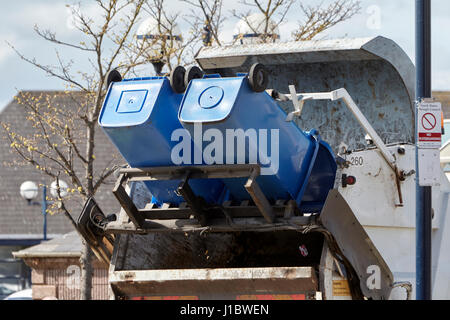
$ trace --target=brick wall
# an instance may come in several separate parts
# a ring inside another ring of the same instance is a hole
[[[79,284],[80,266],[78,258],[28,258],[24,259],[26,264],[32,268],[32,291],[33,299],[38,300],[54,297],[60,300],[81,300],[81,293]],[[92,297],[95,300],[108,300],[108,267],[98,261],[94,261],[93,266],[94,272],[93,276]]]

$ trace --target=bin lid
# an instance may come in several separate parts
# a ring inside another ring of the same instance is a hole
[[[125,81],[113,83],[109,89],[102,108],[99,119],[100,126],[105,127],[113,127],[136,126],[144,123],[149,119],[157,100],[162,87],[166,79],[151,79],[153,80]]]
[[[186,123],[200,123],[220,122],[227,118],[231,112],[244,81],[244,77],[233,77],[229,78],[218,78],[196,79],[191,81],[182,102],[179,113],[179,121]]]

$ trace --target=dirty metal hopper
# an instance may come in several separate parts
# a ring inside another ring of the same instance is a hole
[[[203,70],[210,74],[219,73],[223,76],[232,76],[240,72],[247,72],[253,63],[263,63],[270,73],[268,87],[287,94],[289,85],[295,85],[297,92],[323,92],[345,87],[385,143],[414,143],[414,111],[413,107],[415,74],[412,62],[402,49],[391,40],[381,37],[374,38],[295,42],[268,44],[231,46],[216,48],[203,48],[195,58]],[[300,118],[296,120],[299,127],[305,130],[317,129],[323,140],[327,141],[335,152],[343,141],[351,149],[361,148],[365,146],[365,133],[349,111],[338,101],[307,101]],[[292,102],[285,102],[281,104],[285,110],[292,111]]]

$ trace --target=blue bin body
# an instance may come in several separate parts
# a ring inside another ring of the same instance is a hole
[[[261,175],[256,179],[266,197],[273,201],[281,199],[294,199],[300,207],[311,212],[320,211],[329,190],[333,187],[336,171],[336,164],[334,156],[330,148],[326,143],[321,141],[315,131],[305,132],[298,128],[294,122],[286,122],[286,114],[276,102],[265,92],[257,93],[251,90],[247,77],[240,77],[224,78],[212,77],[191,81],[184,96],[179,113],[179,119],[183,126],[190,131],[192,137],[201,124],[203,134],[209,129],[216,129],[222,133],[224,146],[222,164],[230,163],[232,157],[235,164],[242,163],[242,159],[237,159],[237,144],[235,139],[234,148],[234,159],[226,149],[226,143],[230,149],[230,143],[227,139],[227,131],[241,129],[245,132],[258,131],[257,140],[250,134],[251,138],[246,138],[245,151],[245,163],[255,163],[250,155],[255,149],[259,152],[265,143],[268,156],[276,156],[276,147],[272,150],[272,137],[276,140],[276,134],[272,136],[273,132],[278,131],[278,163],[278,170],[267,170],[266,175]],[[223,179],[233,199],[238,200],[247,200],[251,199],[244,186],[246,179]],[[262,168],[270,168],[264,157],[258,157],[256,162],[260,164]],[[204,150],[211,142],[203,142],[199,140],[194,142]],[[266,131],[267,137],[267,143],[258,135],[261,129]]]
[[[99,117],[99,124],[116,147],[131,167],[143,167],[174,166],[171,157],[172,148],[176,145],[177,141],[171,141],[171,137],[174,130],[183,128],[178,120],[178,111],[183,95],[174,93],[167,78],[159,77],[133,80],[126,80],[114,83],[110,86]],[[181,181],[171,180],[169,181],[150,181],[145,184],[158,204],[166,203],[179,204],[185,200],[174,192]],[[210,203],[218,202],[223,191],[224,183],[217,179],[194,179],[189,181],[189,185],[197,195],[203,196],[206,201]]]

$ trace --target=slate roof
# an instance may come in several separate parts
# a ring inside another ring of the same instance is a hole
[[[15,160],[19,160],[18,156],[11,148],[4,130],[0,127],[0,239],[25,239],[42,238],[43,226],[43,217],[40,206],[30,206],[21,197],[19,193],[20,186],[24,181],[31,180],[37,183],[44,183],[49,186],[53,180],[37,171],[34,167],[11,165]],[[33,130],[27,121],[23,106],[12,100],[0,114],[0,122],[8,123],[22,135],[30,134]],[[95,145],[96,167],[100,168],[110,164],[111,158],[116,157],[117,164],[126,163],[100,128],[96,132]],[[113,176],[108,180],[108,184],[101,187],[95,197],[102,209],[106,213],[116,212],[120,207],[111,192],[113,186],[114,178]],[[66,233],[74,229],[66,217],[61,214],[47,216],[47,233],[49,238]],[[60,91],[27,91],[37,97],[58,96],[61,104],[68,108],[76,108],[73,98]],[[66,205],[76,221],[84,203],[79,197],[70,201]],[[41,192],[36,200],[42,200]],[[61,177],[64,181],[69,182],[67,178]],[[83,93],[78,93],[82,99]]]
[[[46,257],[44,258],[53,257],[80,257],[82,250],[82,242],[80,237],[76,231],[73,231],[62,236],[57,237],[53,239],[42,243],[19,251],[14,253],[14,257],[19,258],[35,258]]]

